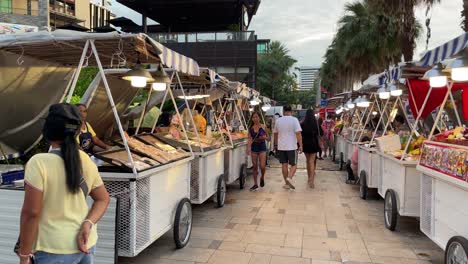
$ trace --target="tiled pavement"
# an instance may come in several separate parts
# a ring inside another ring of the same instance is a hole
[[[306,188],[306,169],[299,169],[296,178],[296,191],[290,191],[282,189],[282,179],[280,167],[273,164],[271,168],[267,168],[266,187],[257,192],[248,192],[253,180],[250,176],[245,190],[241,190],[235,185],[228,189],[226,204],[223,208],[215,208],[211,200],[200,206],[194,206],[194,223],[190,243],[185,249],[175,250],[170,231],[135,258],[120,258],[118,263],[129,264],[192,264],[199,263],[222,264],[291,264],[373,263],[396,264],[443,263],[443,251],[420,232],[418,220],[410,218],[400,218],[397,231],[391,232],[384,227],[383,218],[383,201],[377,197],[366,201],[360,200],[358,187],[344,183],[344,172],[325,170],[317,170],[316,189]],[[317,168],[331,169],[337,166],[329,161],[319,161]]]

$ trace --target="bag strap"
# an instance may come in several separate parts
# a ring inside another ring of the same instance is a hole
[[[84,177],[81,177],[80,182],[80,187],[84,195],[85,200],[86,198],[89,190],[85,180]],[[49,153],[58,155],[59,156],[63,158],[62,155],[61,151],[57,149],[53,149],[49,151]]]

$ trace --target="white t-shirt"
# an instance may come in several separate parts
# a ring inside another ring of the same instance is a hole
[[[275,121],[274,133],[278,133],[278,150],[285,151],[293,150],[297,150],[297,143],[296,133],[302,131],[300,124],[297,118],[290,116],[284,116]]]

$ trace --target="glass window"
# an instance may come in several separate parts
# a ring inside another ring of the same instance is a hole
[[[0,13],[12,13],[12,0],[0,0]]]

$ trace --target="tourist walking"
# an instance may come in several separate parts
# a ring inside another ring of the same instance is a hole
[[[306,159],[306,165],[308,177],[308,183],[310,188],[314,188],[315,168],[316,155],[321,150],[319,142],[320,131],[317,119],[315,117],[313,109],[307,109],[305,117],[301,124],[302,131],[303,151],[305,155]]]
[[[298,153],[302,153],[303,148],[301,132],[302,130],[298,119],[292,116],[292,110],[290,106],[283,106],[283,112],[284,116],[278,119],[275,124],[274,131],[274,146],[278,153],[279,160],[282,165],[282,172],[285,183],[284,188],[289,189],[289,188],[296,189],[292,182],[292,178],[294,177],[297,167],[297,163]],[[288,163],[292,167],[288,168]]]
[[[320,151],[319,149],[318,155],[316,159],[323,160],[322,155],[324,148],[324,142],[322,124],[323,124],[323,120],[320,116],[318,119],[319,133],[319,141]]]
[[[81,127],[80,113],[77,107],[69,104],[56,104],[51,106],[43,128],[43,136],[51,146],[50,152],[34,155],[26,165],[25,176],[25,195],[21,215],[19,247],[17,251],[21,264],[28,264],[33,257],[36,264],[64,263],[87,264],[93,264],[93,256],[97,239],[97,231],[95,225],[101,218],[106,211],[109,201],[109,196],[99,174],[96,166],[85,152],[79,150],[76,139]],[[94,201],[91,209],[89,209],[85,199],[88,194]]]
[[[330,114],[327,114],[326,120],[323,122],[322,126],[323,132],[323,136],[324,158],[327,158],[327,156],[331,157],[332,155],[333,150],[334,146],[334,136],[333,132],[334,132],[335,123]]]
[[[259,112],[253,112],[251,118],[251,123],[249,129],[247,155],[251,155],[252,162],[253,166],[253,171],[254,185],[249,189],[252,191],[256,191],[258,188],[258,167],[260,167],[261,174],[260,183],[260,187],[265,187],[265,172],[266,168],[267,148],[266,141],[269,140],[269,136],[267,130],[264,125],[260,123],[261,118]]]

